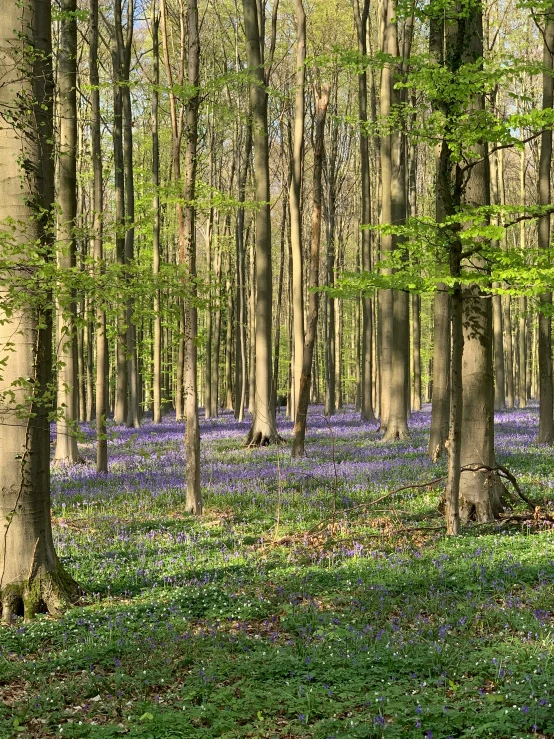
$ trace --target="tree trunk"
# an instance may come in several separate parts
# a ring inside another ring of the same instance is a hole
[[[495,467],[494,438],[494,382],[492,360],[492,319],[491,302],[487,295],[482,295],[477,285],[470,285],[462,289],[463,307],[464,341],[462,374],[463,394],[462,434],[461,439],[461,465],[465,467],[478,464]],[[466,521],[474,511],[478,522],[490,521],[501,511],[499,485],[494,475],[481,471],[462,474],[460,482],[460,513],[462,521]],[[464,198],[465,204],[473,206],[489,205],[490,183],[486,144],[479,143],[474,147],[475,155],[483,161],[474,165],[471,169]],[[459,32],[463,37],[463,58],[465,63],[475,63],[483,58],[483,25],[481,4],[468,9],[466,20]],[[473,97],[471,108],[479,115],[485,106],[484,95],[478,94]],[[486,266],[484,259],[478,255],[471,258],[471,266],[483,270]]]
[[[301,205],[304,135],[305,102],[304,97],[306,45],[306,19],[302,0],[294,0],[297,29],[297,37],[294,126],[292,161],[292,176],[289,191],[292,262],[292,294],[294,357],[293,379],[294,391],[292,395],[292,412],[294,416],[298,407],[298,403],[303,362],[304,332],[304,293],[302,236],[301,229],[302,224]]]
[[[89,68],[91,92],[91,136],[93,179],[93,254],[95,274],[99,279],[104,271],[103,240],[103,165],[101,145],[101,117],[98,60],[98,0],[90,0],[90,47]],[[96,473],[108,473],[108,458],[106,428],[106,421],[109,389],[108,382],[108,345],[106,331],[106,315],[99,295],[96,304],[96,466]]]
[[[152,179],[154,192],[153,197],[153,273],[155,281],[159,280],[160,264],[160,203],[159,188],[160,184],[159,169],[159,116],[158,112],[159,104],[159,32],[160,16],[156,9],[156,0],[152,0],[151,13],[151,18],[153,53],[153,84],[151,110],[152,144]],[[153,402],[153,424],[160,424],[162,419],[162,377],[161,334],[161,305],[159,284],[156,284],[154,290],[153,347],[153,375],[152,380]]]
[[[306,452],[304,447],[314,347],[317,332],[319,297],[316,289],[319,285],[319,274],[322,197],[322,168],[324,156],[324,138],[325,122],[329,97],[329,86],[324,84],[320,92],[314,87],[315,103],[315,130],[314,153],[312,237],[310,252],[310,276],[309,285],[311,289],[308,300],[308,315],[306,339],[303,351],[303,362],[300,386],[300,392],[294,428],[294,434],[292,452],[293,457],[303,456]]]
[[[551,317],[548,312],[552,304],[552,292],[546,292],[540,296],[541,310],[538,321],[539,404],[539,423],[538,442],[552,444],[554,440],[552,354]],[[554,31],[554,14],[547,14],[544,34],[543,55],[543,110],[553,108]],[[552,128],[545,128],[541,135],[538,190],[538,202],[540,206],[550,205],[551,193]],[[550,214],[541,216],[538,221],[538,245],[540,249],[550,249]]]
[[[76,265],[77,169],[77,107],[76,100],[77,42],[76,0],[61,0],[60,43],[58,63],[59,117],[58,201],[59,205],[57,234],[58,248],[58,264],[62,272],[69,275]],[[55,461],[62,464],[76,464],[79,460],[76,433],[79,418],[78,409],[78,347],[76,325],[76,304],[75,291],[61,284],[57,310],[58,386],[58,407],[60,416],[57,422],[57,431]]]
[[[200,99],[199,74],[200,44],[198,29],[198,10],[196,0],[188,0],[187,8],[188,34],[187,76],[188,84],[193,91],[188,99],[186,117],[186,143],[183,221],[184,240],[181,244],[181,260],[185,264],[190,282],[184,303],[185,323],[185,425],[186,481],[186,511],[198,515],[202,513],[203,505],[200,484],[200,438],[198,414],[197,381],[197,309],[195,300],[196,296],[196,258],[195,195],[198,131],[198,110]]]
[[[407,386],[409,361],[409,315],[408,292],[393,291],[390,298],[392,313],[390,356],[388,413],[385,428],[384,439],[391,441],[395,439],[404,439],[409,437],[407,422],[408,411],[406,390]],[[384,137],[388,140],[385,147],[386,155],[391,161],[386,164],[391,170],[383,180],[383,223],[388,224],[401,225],[405,222],[406,212],[406,168],[405,153],[406,149],[403,134],[399,131],[395,131],[390,135]],[[385,33],[385,42],[388,53],[398,56],[397,24],[394,20],[396,16],[396,4],[394,0],[389,0]],[[388,76],[389,89],[388,94],[388,105],[396,107],[401,101],[395,86],[395,76],[391,69]],[[399,237],[395,235],[386,243],[388,251],[396,249],[400,242]],[[390,320],[384,315],[385,322]]]
[[[115,32],[112,44],[113,92],[113,111],[114,187],[114,216],[116,233],[115,237],[116,247],[116,262],[123,271],[126,263],[125,256],[125,193],[124,170],[123,135],[122,88],[121,83],[123,78],[119,49]],[[123,424],[127,421],[128,405],[127,391],[128,387],[126,345],[126,310],[120,304],[118,308],[117,319],[116,355],[115,368],[115,395],[114,422],[119,425]],[[115,0],[114,9],[116,27],[121,25],[121,0]]]
[[[219,396],[219,363],[221,332],[221,244],[219,238],[219,227],[218,229],[217,250],[215,254],[215,310],[213,320],[212,350],[211,355],[211,416],[215,418],[218,414]]]
[[[227,300],[227,313],[226,334],[225,357],[225,408],[228,410],[233,410],[233,378],[232,367],[233,339],[233,298],[231,277],[232,261],[230,249],[227,253],[226,285],[225,285]]]
[[[367,74],[364,67],[362,72],[358,74],[358,113],[360,121],[359,143],[360,153],[361,183],[361,256],[362,270],[367,271],[371,270],[371,232],[368,227],[371,223],[371,200],[368,137],[366,127],[368,116],[367,87]],[[372,422],[375,420],[372,398],[372,342],[373,332],[371,299],[365,295],[362,299],[362,335],[361,358],[361,419]],[[358,52],[365,57],[367,50],[367,24],[370,4],[369,0],[363,0],[363,6],[360,8],[360,0],[355,1],[355,20],[357,32]]]
[[[246,402],[247,382],[247,314],[246,280],[244,226],[245,214],[244,207],[240,206],[237,210],[236,231],[237,277],[237,321],[238,327],[236,353],[235,416],[239,421],[243,421]],[[252,127],[248,125],[246,131],[245,149],[244,160],[239,160],[238,173],[238,195],[239,203],[243,204],[245,200],[245,191],[252,146]]]
[[[527,301],[525,296],[518,297],[519,316],[518,327],[519,331],[518,346],[518,367],[519,371],[518,382],[519,408],[527,408],[527,322],[526,318],[527,308]]]
[[[504,352],[502,297],[498,294],[492,294],[493,347],[494,387],[494,409],[503,410],[506,404],[505,393]],[[499,167],[498,166],[499,154],[498,152],[489,157],[490,167],[490,191],[492,205],[500,205],[501,201],[500,196]],[[493,290],[501,287],[499,283],[493,283]],[[496,241],[497,248],[501,245]]]
[[[0,601],[3,621],[9,623],[19,613],[29,621],[43,605],[53,616],[78,597],[78,586],[61,566],[54,549],[50,515],[50,447],[48,413],[50,402],[46,396],[52,380],[52,336],[51,293],[38,282],[36,269],[25,262],[39,257],[31,252],[37,242],[48,259],[53,257],[52,230],[54,193],[53,130],[53,92],[50,1],[40,0],[25,3],[9,0],[2,7],[0,18],[0,67],[4,70],[0,94],[0,148],[3,153],[0,183],[0,242],[8,247],[9,259],[17,265],[10,272],[10,287],[22,282],[12,301],[4,287],[0,296],[0,345],[13,345],[14,351],[6,353],[2,374],[2,386],[14,392],[2,392],[0,399],[0,447],[2,451],[0,470],[0,517],[5,523],[0,541]],[[30,276],[43,293],[29,305],[24,304]],[[14,219],[18,226],[15,231],[7,220]]]
[[[267,112],[267,93],[261,55],[261,42],[258,23],[258,13],[256,0],[243,0],[248,67],[254,81],[250,85],[250,98],[253,130],[255,187],[258,206],[256,212],[256,234],[255,275],[256,281],[255,348],[256,363],[255,374],[255,407],[253,421],[246,440],[249,445],[264,445],[279,440],[275,424],[275,417],[271,407],[272,364],[271,359],[272,283],[270,202]]]

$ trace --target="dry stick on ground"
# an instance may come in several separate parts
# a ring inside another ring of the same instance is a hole
[[[521,499],[527,504],[531,511],[536,512],[536,506],[522,491],[515,477],[508,469],[501,465],[493,467],[480,464],[473,464],[461,468],[461,472],[470,472],[487,471],[497,474],[510,482]],[[432,480],[421,483],[407,485],[388,492],[377,499],[348,508],[342,510],[341,513],[347,513],[372,506],[396,494],[406,490],[431,487],[447,479],[445,475]],[[332,515],[324,519],[300,536],[311,536],[321,531],[329,521],[332,521],[332,531],[333,533],[336,521],[336,490]],[[273,541],[274,545],[289,543],[295,539],[294,535],[292,536],[286,536],[278,540]],[[514,519],[511,516],[507,521]],[[419,531],[424,527],[418,527]]]

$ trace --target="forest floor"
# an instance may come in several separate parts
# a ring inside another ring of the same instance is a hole
[[[42,615],[35,622],[0,628],[0,737],[130,737],[167,738],[312,737],[319,739],[401,737],[426,739],[554,736],[554,531],[543,517],[466,528],[462,537],[447,540],[438,509],[442,486],[412,488],[370,503],[401,486],[429,481],[444,474],[444,461],[434,465],[426,456],[429,410],[413,415],[410,441],[384,445],[372,427],[347,408],[326,422],[319,407],[311,410],[305,459],[292,461],[289,446],[247,450],[242,445],[249,422],[239,423],[228,413],[202,423],[202,480],[207,514],[199,521],[183,514],[183,426],[168,417],[159,427],[146,422],[140,430],[111,428],[109,476],[94,474],[92,434],[81,448],[86,464],[53,472],[53,510],[56,544],[63,563],[87,591],[84,603],[57,620]],[[522,489],[547,512],[554,512],[554,451],[536,444],[537,409],[499,413],[496,419],[498,460],[516,474]],[[278,428],[290,439],[291,425],[281,416]]]

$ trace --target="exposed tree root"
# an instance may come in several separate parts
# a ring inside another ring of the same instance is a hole
[[[254,432],[251,430],[248,434],[245,441],[245,447],[250,448],[256,448],[275,444],[279,445],[286,444],[286,441],[277,433],[266,435],[260,431]]]
[[[59,616],[66,610],[77,602],[82,593],[81,588],[59,564],[57,569],[53,571],[48,570],[43,566],[36,567],[25,582],[11,583],[5,586],[0,593],[0,598],[2,622],[10,624],[15,616],[23,616],[25,621],[31,621],[37,613],[46,612],[53,616]]]

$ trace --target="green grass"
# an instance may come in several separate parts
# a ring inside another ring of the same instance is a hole
[[[437,508],[441,490],[407,491],[370,508],[347,514],[342,509],[379,497],[388,489],[437,476],[444,468],[424,462],[425,420],[415,427],[410,443],[386,447],[361,425],[334,438],[336,468],[330,462],[332,443],[324,428],[308,445],[309,459],[293,464],[285,448],[245,452],[239,432],[209,436],[223,421],[209,425],[203,446],[207,516],[199,521],[182,514],[182,487],[178,481],[180,449],[174,425],[153,437],[119,444],[110,476],[100,481],[87,469],[55,473],[54,517],[57,547],[65,565],[87,590],[87,602],[57,621],[46,616],[0,629],[0,737],[131,737],[170,738],[311,737],[318,739],[368,737],[496,738],[554,735],[553,689],[554,535],[547,526],[471,527],[456,541],[445,538]],[[504,457],[531,496],[544,496],[550,481],[552,451],[530,444]],[[335,495],[338,509],[334,534],[327,528],[317,540],[296,536],[331,514]],[[279,537],[291,535],[285,544],[272,546],[278,500],[281,504]],[[508,450],[511,430],[507,427],[498,437]]]

